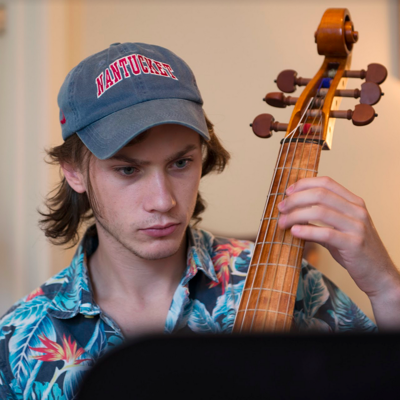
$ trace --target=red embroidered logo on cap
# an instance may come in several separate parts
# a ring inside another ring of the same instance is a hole
[[[66,123],[66,119],[62,110],[60,110],[62,115],[62,119],[60,121],[61,124],[65,124]]]
[[[157,75],[178,80],[177,76],[174,76],[172,67],[169,64],[160,62],[149,58],[139,54],[131,54],[133,55],[126,56],[117,60],[111,64],[96,78],[97,98],[98,98],[111,87],[119,82],[124,78],[128,78],[134,75],[138,75],[142,73],[146,74]],[[128,67],[129,67],[131,72],[129,72]]]

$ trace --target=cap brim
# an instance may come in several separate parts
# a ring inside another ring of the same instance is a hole
[[[200,104],[190,101],[182,99],[156,99],[131,106],[109,115],[101,119],[78,131],[77,134],[90,151],[99,159],[106,159],[112,156],[139,134],[155,126],[163,124],[177,124],[185,126],[197,132],[207,140],[210,139],[203,110]]]

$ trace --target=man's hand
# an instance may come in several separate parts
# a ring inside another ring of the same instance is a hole
[[[381,328],[400,328],[400,275],[389,256],[374,226],[363,200],[346,189],[328,177],[304,178],[287,189],[287,196],[278,206],[280,212],[279,225],[282,229],[290,229],[293,236],[318,243],[327,248],[336,261],[346,269],[359,287],[367,294],[371,301],[376,319]]]

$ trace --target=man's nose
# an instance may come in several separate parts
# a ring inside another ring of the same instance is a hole
[[[155,172],[150,178],[148,184],[148,196],[146,196],[145,207],[146,211],[151,212],[156,211],[164,213],[170,211],[176,204],[176,200],[173,191],[172,183],[170,179],[166,173],[162,172]]]

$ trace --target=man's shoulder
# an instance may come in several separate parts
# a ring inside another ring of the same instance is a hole
[[[68,283],[73,272],[71,265],[49,279],[42,285],[16,302],[0,319],[0,340],[12,330],[11,327],[34,324],[47,313],[53,302],[55,297],[65,283]]]
[[[82,367],[85,360],[85,366],[93,358],[85,353],[78,345],[76,334],[79,340],[85,340],[86,345],[93,355],[97,354],[95,347],[100,343],[106,343],[103,330],[98,323],[99,319],[86,319],[83,315],[74,320],[70,319],[76,315],[80,309],[70,307],[69,302],[73,302],[79,295],[74,293],[80,286],[79,272],[73,262],[70,266],[46,281],[43,285],[18,301],[0,320],[0,398],[5,393],[12,398],[30,398],[30,393],[38,399],[45,392],[51,391],[55,398],[65,399],[56,383],[50,383],[52,376],[57,373],[57,362],[63,361],[71,367],[68,363],[74,361],[74,366]],[[82,329],[72,329],[83,320],[87,323]],[[71,389],[76,390],[75,384],[67,383]],[[87,334],[93,338],[86,338]]]

